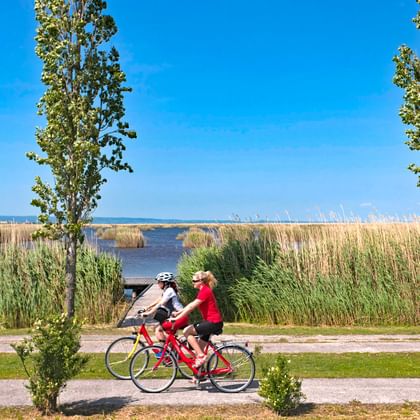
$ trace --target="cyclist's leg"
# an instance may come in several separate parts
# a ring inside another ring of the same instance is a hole
[[[202,355],[205,354],[203,350],[207,344],[211,334],[217,334],[221,333],[223,326],[223,322],[215,323],[205,320],[194,324],[195,331],[199,334],[203,341],[202,349],[200,345]],[[205,356],[197,356],[197,360],[195,364],[195,368],[201,366],[205,361]]]
[[[163,327],[161,326],[163,325],[158,325],[155,329],[155,335],[157,340],[161,342],[165,342],[167,337],[167,335],[166,335]]]
[[[204,355],[203,351],[196,338],[194,337],[198,334],[193,323],[185,328],[183,332],[185,337],[186,337],[188,342],[198,357],[203,356],[205,356]]]

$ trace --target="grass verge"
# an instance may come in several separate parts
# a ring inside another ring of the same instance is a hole
[[[374,334],[385,335],[395,335],[399,334],[410,335],[420,335],[420,326],[385,326],[365,327],[361,326],[339,327],[330,327],[326,326],[316,327],[312,326],[266,325],[239,323],[225,323],[224,330],[224,334],[255,335],[284,335],[297,336],[306,335],[310,336],[319,335],[370,335]],[[123,336],[126,332],[129,335],[132,329],[128,328],[123,329],[114,327],[110,325],[100,325],[96,326],[87,326],[83,328],[82,333],[88,335],[114,335]],[[21,328],[19,329],[0,329],[0,336],[17,335],[26,335],[30,333],[30,328]]]
[[[303,353],[299,354],[288,354],[284,355],[290,360],[290,373],[301,378],[355,378],[359,377],[370,378],[407,378],[420,377],[420,353],[352,353],[336,354],[314,353]],[[10,353],[0,353],[0,379],[27,379],[17,355]],[[77,378],[82,379],[112,379],[111,375],[107,371],[104,364],[104,355],[100,353],[90,354],[90,359],[85,369]],[[259,354],[255,356],[257,367],[257,379],[261,373],[261,369],[272,365],[276,355],[270,354]]]
[[[192,420],[247,419],[276,419],[280,418],[267,408],[260,404],[204,406],[132,406],[126,407],[87,403],[83,406],[79,405],[72,406],[68,405],[61,407],[63,414],[50,417],[41,417],[34,408],[0,408],[0,419],[42,419],[49,418],[70,420],[86,416],[93,420],[110,418],[118,420],[133,419],[149,419],[153,418],[181,420]],[[343,405],[333,404],[302,404],[293,414],[293,419],[324,419],[329,420],[338,418],[342,420],[367,419],[380,420],[403,419],[418,419],[420,415],[420,403],[392,404],[361,404],[357,402]]]

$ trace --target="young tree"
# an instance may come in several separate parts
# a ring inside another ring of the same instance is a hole
[[[404,99],[404,103],[400,109],[399,114],[404,124],[411,126],[406,132],[408,139],[406,143],[412,151],[420,151],[420,61],[418,56],[407,45],[401,45],[399,49],[400,54],[392,59],[396,64],[396,72],[393,81],[397,86],[405,90]],[[420,167],[412,162],[408,168],[418,175],[418,179],[417,186],[420,187]],[[413,19],[417,29],[420,29],[420,10]],[[420,5],[420,0],[416,2]]]
[[[119,55],[116,49],[108,44],[111,38],[118,30],[113,18],[104,14],[106,2],[99,0],[35,0],[36,19],[39,23],[36,36],[36,53],[43,62],[42,81],[47,88],[38,105],[38,114],[45,116],[46,128],[37,128],[36,138],[43,155],[30,152],[27,156],[41,165],[48,165],[51,169],[53,186],[36,176],[33,191],[39,196],[31,202],[40,209],[39,221],[44,224],[38,235],[64,239],[66,254],[66,310],[69,317],[73,317],[75,309],[76,267],[77,247],[83,240],[83,227],[90,219],[91,213],[97,206],[101,186],[106,182],[102,171],[106,168],[116,171],[125,170],[132,172],[132,168],[123,161],[124,138],[135,138],[136,134],[124,120],[125,110],[123,103],[123,94],[132,90],[124,86],[126,77],[119,64]]]

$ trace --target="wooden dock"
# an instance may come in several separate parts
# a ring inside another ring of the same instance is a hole
[[[122,320],[118,323],[118,327],[124,327],[136,325],[136,322],[135,318],[139,309],[149,306],[154,301],[162,294],[162,290],[159,288],[155,279],[150,277],[124,277],[124,288],[131,289],[133,290],[132,295],[132,304]]]
[[[124,287],[127,288],[133,288],[141,286],[146,286],[148,285],[157,283],[154,277],[124,277],[123,281],[124,283]]]

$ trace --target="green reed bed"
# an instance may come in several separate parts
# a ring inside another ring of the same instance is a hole
[[[64,247],[58,243],[35,242],[30,247],[22,244],[4,244],[0,246],[0,288],[2,292],[0,296],[0,326],[10,328],[26,327],[32,325],[35,320],[54,313],[62,312],[64,308],[65,290],[65,254]],[[82,247],[78,253],[77,272],[76,313],[90,324],[110,322],[116,319],[123,308],[123,286],[121,280],[121,262],[111,255],[97,253],[94,249],[87,247]]]
[[[262,323],[307,325],[416,325],[420,318],[419,294],[420,264],[420,223],[395,223],[306,225],[280,225],[249,228],[248,234],[242,230],[236,237],[231,231],[221,246],[196,251],[182,260],[179,269],[186,294],[192,294],[187,283],[194,269],[213,270],[222,284],[218,296],[226,320]]]

